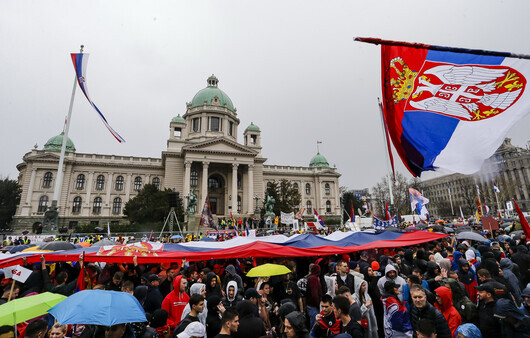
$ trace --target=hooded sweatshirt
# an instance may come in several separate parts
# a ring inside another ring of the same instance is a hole
[[[457,263],[459,266],[459,270],[457,271],[458,279],[464,285],[466,290],[472,301],[477,301],[477,291],[475,287],[478,285],[476,279],[475,275],[470,266],[469,266],[469,262],[463,259],[459,259]],[[467,272],[464,272],[463,267],[466,263],[469,267]]]
[[[320,304],[320,301],[322,297],[322,290],[319,277],[321,270],[319,264],[314,264],[311,268],[311,273],[307,280],[307,297],[306,295],[307,306],[318,308]]]
[[[400,301],[403,301],[403,287],[406,283],[406,281],[401,277],[397,275],[397,271],[396,270],[392,264],[388,264],[385,269],[385,276],[379,279],[377,285],[381,294],[385,293],[384,292],[384,285],[386,281],[394,281],[395,283],[400,285],[399,288],[399,296],[398,296]],[[395,271],[397,277],[393,279],[389,278],[387,274],[391,271]]]
[[[502,269],[504,278],[509,282],[512,287],[514,292],[514,296],[518,304],[522,303],[521,291],[518,278],[517,278],[513,272],[513,264],[511,260],[506,258],[504,258],[500,260],[500,268]]]
[[[305,317],[303,313],[296,311],[289,313],[285,318],[289,321],[295,332],[299,338],[306,338],[310,337],[307,329],[305,323]]]
[[[454,338],[457,328],[462,324],[462,320],[460,315],[454,306],[453,307],[452,293],[450,289],[444,286],[436,288],[435,293],[440,296],[442,302],[441,306],[437,301],[434,306],[441,311],[447,322],[449,326],[452,335]]]
[[[235,308],[235,307],[242,299],[241,295],[239,294],[238,293],[238,286],[236,281],[229,281],[226,287],[226,295],[223,299],[223,304],[225,308]],[[234,287],[234,294],[231,298],[229,295],[229,289],[230,287]]]
[[[214,295],[218,296],[220,299],[222,296],[222,294],[220,286],[218,281],[217,276],[214,272],[210,272],[207,274],[206,281],[206,298],[208,298]],[[212,279],[216,279],[217,283],[216,283],[215,287],[211,287],[211,283]]]
[[[195,294],[202,294],[202,290],[205,288],[205,284],[201,283],[194,283],[190,288],[190,296],[194,295]],[[198,318],[201,323],[206,326],[207,313],[208,313],[207,301],[205,298],[204,303],[204,308],[203,312],[198,314]],[[181,316],[181,320],[185,318],[191,311],[191,309],[189,303],[185,305],[185,307]]]
[[[373,304],[368,306],[364,304],[372,299],[368,293],[368,282],[363,280],[356,284],[355,291],[353,297],[357,303],[361,305],[360,309],[361,309],[362,318],[366,319],[368,323],[368,327],[365,331],[365,337],[369,337],[376,338],[378,337],[378,328],[377,321],[374,310]],[[363,284],[367,285],[361,301],[360,289]]]
[[[183,275],[178,275],[173,281],[173,291],[168,294],[164,299],[162,303],[162,308],[168,312],[168,319],[167,323],[173,330],[181,320],[183,311],[185,307],[189,301],[189,296],[184,292],[180,292],[180,285]]]

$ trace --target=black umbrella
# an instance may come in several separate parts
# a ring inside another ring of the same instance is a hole
[[[67,250],[71,250],[77,248],[72,243],[63,241],[54,241],[43,245],[39,247],[39,250],[48,250],[52,251]]]
[[[455,228],[455,233],[457,233],[457,234],[461,232],[470,231],[472,230],[471,227],[467,226],[461,226],[463,227],[459,227]]]
[[[30,247],[29,245],[16,245],[18,246],[13,246],[9,251],[9,253],[16,253],[21,251]]]
[[[103,239],[93,244],[92,246],[109,246],[116,245],[117,243],[111,240],[107,239]]]

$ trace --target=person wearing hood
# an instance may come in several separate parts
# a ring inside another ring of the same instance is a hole
[[[319,308],[320,302],[322,298],[322,289],[319,278],[321,270],[319,264],[313,264],[311,268],[311,272],[307,280],[307,293],[306,298],[307,312],[309,317],[311,329],[315,324],[315,317],[319,312]]]
[[[464,259],[463,253],[459,251],[455,251],[453,255],[453,258],[451,266],[451,270],[456,271],[460,270],[459,269],[459,265],[458,262],[460,259]]]
[[[236,281],[229,281],[226,287],[226,296],[222,298],[224,299],[222,300],[224,308],[235,308],[237,304],[238,303],[243,299],[241,295],[238,293],[238,286]]]
[[[381,294],[377,285],[378,279],[375,271],[370,267],[365,268],[361,270],[361,271],[365,277],[365,280],[368,284],[368,294],[373,302],[373,306],[378,328],[383,328],[383,315],[384,311],[383,309],[383,305],[381,301]]]
[[[189,297],[186,292],[187,283],[187,279],[182,275],[178,275],[173,281],[173,291],[168,294],[164,299],[162,303],[162,308],[168,312],[168,320],[167,322],[171,329],[175,328],[181,320],[183,311],[189,301]]]
[[[206,326],[206,322],[208,311],[208,306],[206,298],[206,293],[205,284],[195,282],[190,288],[190,292],[189,296],[191,297],[195,294],[199,294],[203,296],[204,298],[204,310],[198,314],[199,321],[205,326]],[[182,314],[181,316],[181,320],[189,314],[191,310],[190,304],[188,303],[184,309]]]
[[[441,270],[437,263],[430,261],[428,261],[426,265],[427,270],[424,274],[423,279],[424,280],[428,283],[430,291],[431,290],[435,290],[442,285],[441,282],[442,279]]]
[[[452,336],[454,336],[457,328],[462,324],[462,320],[460,315],[456,309],[453,305],[452,291],[448,287],[442,286],[435,289],[436,299],[435,307],[442,312],[449,326]]]
[[[362,279],[361,282],[357,284],[353,297],[358,304],[360,304],[360,308],[362,316],[362,318],[367,320],[367,327],[365,330],[365,338],[378,338],[378,328],[372,300],[368,293],[368,283]]]
[[[463,285],[458,280],[451,278],[447,278],[445,281],[445,286],[450,288],[452,293],[453,304],[459,313],[462,319],[462,323],[470,323],[474,324],[478,326],[478,315],[476,303],[471,301],[466,295],[465,289]]]
[[[416,253],[416,257],[413,262],[414,262],[414,267],[420,268],[419,269],[423,272],[421,273],[425,273],[427,268],[426,264],[427,264],[425,251],[424,250],[420,248]]]
[[[225,276],[223,279],[223,286],[227,286],[230,281],[235,281],[237,284],[237,292],[240,294],[244,293],[243,292],[243,283],[242,279],[236,272],[235,266],[231,264],[226,267],[225,272]]]
[[[523,312],[526,315],[530,316],[530,287],[526,287],[523,291],[521,295],[523,299],[523,303],[521,307],[520,308]]]
[[[215,294],[207,299],[207,314],[206,325],[207,337],[215,337],[221,330],[222,325],[221,322],[221,318],[222,314],[225,310],[220,297]]]
[[[503,276],[505,279],[511,286],[515,300],[518,305],[522,304],[521,291],[519,284],[519,280],[518,279],[513,272],[514,265],[510,259],[504,258],[500,260],[500,267],[503,272]]]
[[[529,271],[530,267],[530,256],[528,253],[528,248],[524,245],[518,245],[516,248],[516,252],[512,256],[512,261],[519,266],[521,273],[522,285],[526,286],[530,281],[530,275]]]
[[[219,298],[223,297],[220,286],[218,283],[217,276],[214,272],[208,272],[206,276],[206,297],[208,298],[214,295],[218,296]]]
[[[294,311],[285,316],[284,325],[284,329],[285,337],[290,338],[310,338],[309,333],[305,325],[305,317],[303,313],[296,311]]]
[[[517,308],[513,302],[507,299],[499,299],[495,306],[494,312],[496,317],[500,318],[501,332],[501,337],[511,338],[526,337],[530,337],[530,317],[525,315],[521,310]]]
[[[420,320],[425,319],[432,321],[435,325],[438,338],[452,338],[450,329],[446,320],[442,313],[434,306],[427,301],[426,291],[422,286],[416,285],[411,286],[411,296],[413,304],[410,311],[410,320],[413,328],[416,332],[418,329]]]
[[[464,259],[459,259],[458,262],[459,268],[457,272],[458,280],[464,285],[465,289],[471,300],[476,301],[477,297],[477,292],[475,286],[478,286],[475,274],[470,268],[469,262]]]
[[[480,331],[476,325],[470,323],[466,323],[459,326],[456,332],[458,338],[482,338],[482,335]]]
[[[397,271],[393,265],[392,264],[388,264],[385,269],[385,276],[381,277],[377,283],[377,285],[381,294],[385,293],[384,292],[384,286],[387,281],[391,281],[395,282],[395,284],[399,285],[399,292],[397,296],[401,302],[403,300],[403,296],[402,294],[403,290],[403,286],[404,286],[406,282],[405,281],[402,277],[398,276]]]
[[[234,337],[247,338],[257,338],[266,335],[266,330],[263,322],[257,314],[258,310],[256,305],[249,300],[243,300],[237,304],[237,310],[239,314],[239,326],[238,330],[234,335]]]
[[[405,264],[403,258],[402,260],[402,256],[398,254],[394,255],[393,259],[399,270],[401,274],[405,276],[409,276],[412,272],[412,267],[409,267],[409,265]]]

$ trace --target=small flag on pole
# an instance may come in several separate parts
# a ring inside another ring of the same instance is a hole
[[[79,86],[83,92],[85,96],[91,105],[96,111],[107,128],[116,139],[116,140],[121,143],[126,141],[110,126],[105,117],[98,108],[89,97],[86,81],[86,71],[88,60],[89,54],[79,53],[72,53],[71,56],[75,70]]]
[[[493,180],[493,188],[495,193],[500,193],[500,190],[496,184],[495,180]]]

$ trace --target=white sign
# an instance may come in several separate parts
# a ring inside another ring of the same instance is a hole
[[[288,213],[281,212],[281,223],[286,224],[291,224],[293,223],[295,218],[294,217],[294,212]]]
[[[30,275],[31,275],[32,271],[18,265],[16,266],[9,267],[4,269],[5,278],[11,278],[14,280],[24,283]]]
[[[511,211],[514,210],[513,205],[511,201],[507,201],[506,204],[506,209]]]

